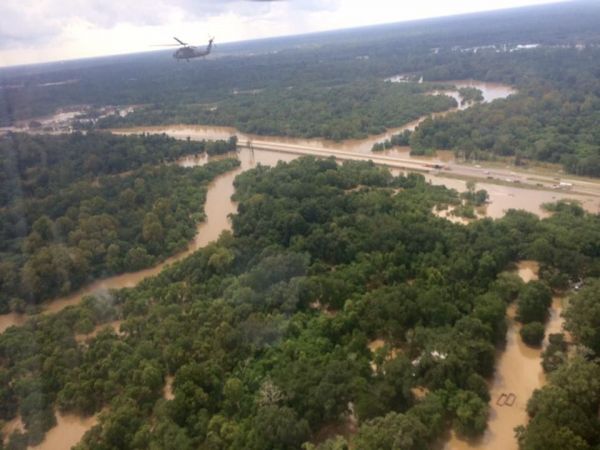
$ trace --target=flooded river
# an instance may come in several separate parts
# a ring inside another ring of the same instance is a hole
[[[196,236],[187,249],[152,268],[96,281],[74,294],[49,302],[43,306],[43,313],[55,313],[67,306],[77,304],[83,296],[118,288],[132,287],[145,278],[157,274],[167,265],[182,259],[198,249],[217,239],[223,230],[228,230],[231,226],[228,215],[237,212],[237,204],[230,199],[234,192],[233,181],[238,174],[259,164],[266,165],[274,165],[281,160],[287,161],[294,159],[294,155],[283,155],[272,152],[262,152],[255,154],[249,150],[243,150],[237,154],[242,165],[237,169],[219,176],[210,184],[204,209],[207,217],[205,221],[199,224]],[[50,430],[41,444],[33,448],[37,450],[67,450],[77,443],[83,436],[97,421],[97,417],[83,418],[73,415],[57,415],[57,426]],[[11,326],[23,324],[27,319],[26,315],[8,314],[0,316],[0,332]],[[206,164],[206,157],[188,157],[181,160],[181,165],[188,166]],[[18,418],[5,425],[3,431],[6,435],[16,429],[24,429]],[[89,335],[77,337],[81,343],[91,337],[101,329],[110,326],[117,329],[121,321],[98,327]],[[172,378],[167,380],[165,391],[166,398],[171,398],[173,394],[170,387],[172,383]]]
[[[454,433],[444,447],[444,450],[471,450],[475,449],[496,450],[518,450],[518,445],[514,433],[514,428],[520,425],[525,425],[529,419],[526,410],[527,402],[534,390],[543,386],[546,381],[541,364],[541,355],[542,349],[529,347],[523,344],[519,334],[520,324],[514,320],[517,305],[513,304],[507,309],[508,323],[508,329],[506,339],[506,347],[498,352],[494,377],[490,383],[490,412],[487,429],[482,438],[475,441],[460,440]],[[561,332],[563,321],[560,315],[562,308],[562,302],[560,298],[554,298],[550,317],[546,325],[546,335],[544,345],[547,345],[548,334]],[[518,275],[526,282],[537,279],[539,267],[535,261],[521,261],[518,265]],[[516,397],[512,406],[498,404],[498,399],[504,394],[508,395],[512,393]]]
[[[234,192],[233,181],[238,174],[253,167],[257,164],[268,165],[274,165],[279,161],[291,161],[295,156],[266,151],[254,152],[246,149],[236,153],[242,165],[237,169],[217,177],[209,186],[204,210],[206,215],[206,220],[200,223],[197,228],[197,233],[187,249],[169,258],[156,266],[135,272],[127,273],[95,281],[82,289],[67,296],[50,301],[42,305],[42,313],[55,313],[70,305],[78,304],[83,296],[104,292],[110,289],[116,289],[135,286],[143,279],[157,274],[167,265],[183,259],[195,251],[218,238],[222,231],[230,229],[229,215],[237,212],[237,204],[230,199]],[[28,316],[14,313],[10,314],[0,315],[0,332],[13,325],[22,325]],[[188,157],[181,160],[182,166],[203,165],[207,160],[203,157]]]

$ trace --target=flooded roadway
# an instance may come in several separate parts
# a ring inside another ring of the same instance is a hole
[[[485,207],[485,216],[493,218],[501,218],[510,209],[521,209],[532,213],[542,218],[549,217],[550,213],[543,208],[544,203],[551,203],[561,200],[577,200],[585,210],[591,213],[600,213],[600,183],[597,183],[598,195],[579,195],[553,190],[532,189],[524,186],[504,185],[477,181],[476,190],[482,189],[487,190],[489,197],[489,202]],[[442,185],[461,192],[467,191],[466,181],[456,178],[446,178],[440,175],[426,174],[425,178],[435,185]]]
[[[406,130],[414,130],[428,115],[397,128],[389,129],[384,133],[361,139],[351,139],[338,142],[325,139],[311,139],[255,135],[241,132],[232,127],[179,125],[138,127],[112,130],[115,134],[164,133],[178,139],[203,140],[226,139],[237,134],[240,144],[251,146],[259,159],[264,148],[282,151],[281,156],[295,152],[320,156],[332,155],[339,158],[352,159],[352,154],[362,155],[361,159],[372,159],[377,163],[394,167],[392,158],[404,162],[409,170],[423,168],[427,165],[438,164],[446,166],[448,170],[436,171],[428,170],[427,180],[464,192],[466,183],[462,179],[477,179],[477,189],[486,189],[490,195],[491,202],[487,209],[487,216],[494,218],[502,217],[509,208],[523,209],[543,217],[548,215],[542,208],[542,204],[565,199],[572,199],[580,202],[583,208],[592,213],[600,213],[600,184],[598,180],[568,177],[574,183],[576,192],[549,190],[560,174],[553,172],[533,170],[518,170],[514,168],[493,166],[489,168],[457,163],[451,151],[439,151],[434,157],[410,156],[410,147],[398,147],[376,153],[372,152],[373,145],[384,141]],[[457,80],[445,82],[459,87],[475,87],[482,91],[485,103],[504,98],[516,92],[511,86],[495,83],[489,83],[472,80]],[[431,93],[451,95],[457,100],[460,107],[431,115],[435,117],[445,115],[457,110],[469,108],[473,103],[462,105],[458,91],[441,91]]]
[[[386,132],[361,139],[351,139],[339,141],[317,138],[293,138],[287,137],[258,135],[241,132],[233,127],[221,126],[183,125],[155,126],[148,126],[116,129],[110,130],[116,134],[154,133],[165,133],[180,140],[188,137],[193,140],[200,140],[205,139],[209,140],[226,139],[233,135],[237,135],[240,142],[253,141],[268,141],[280,144],[287,144],[324,149],[329,149],[371,154],[373,144],[384,141],[406,130],[413,130],[424,120],[429,117],[439,117],[461,109],[465,109],[473,105],[472,103],[461,105],[461,99],[456,89],[446,91],[434,91],[430,95],[447,95],[453,97],[457,102],[459,106],[446,111],[423,116],[400,127],[390,128]],[[466,87],[475,87],[481,90],[484,98],[484,102],[490,102],[497,99],[505,98],[517,91],[510,86],[498,83],[482,82],[474,80],[457,80],[439,83],[454,84],[457,88]],[[395,150],[389,150],[380,154],[395,155]]]
[[[577,200],[587,212],[600,213],[600,184],[597,180],[591,181],[585,189],[589,195],[584,195],[562,191],[545,189],[525,183],[497,183],[486,179],[486,168],[469,166],[454,163],[451,152],[440,152],[437,156],[424,160],[431,163],[450,164],[451,171],[432,171],[424,176],[433,184],[442,185],[462,191],[466,190],[466,181],[458,177],[463,176],[468,179],[477,179],[477,189],[484,189],[488,191],[490,202],[487,209],[487,216],[494,218],[502,217],[508,208],[523,209],[543,217],[548,215],[542,208],[543,204],[565,199]],[[374,136],[367,140],[347,141],[340,143],[330,143],[336,147],[326,148],[327,141],[284,138],[273,138],[269,141],[259,140],[252,136],[241,133],[237,135],[241,142],[250,142],[253,148],[257,146],[254,150],[255,157],[260,160],[264,153],[278,152],[281,159],[288,160],[304,153],[321,156],[334,156],[346,159],[372,160],[376,163],[393,167],[393,158],[402,158],[399,167],[410,166],[412,160],[415,171],[422,167],[423,157],[410,157],[408,148],[393,149],[387,152],[375,154],[362,152],[366,148],[370,149],[372,145],[386,135]],[[154,127],[134,128],[116,131],[121,134],[152,133],[165,133],[175,138],[196,140],[209,139],[226,139],[235,134],[235,129],[224,127],[202,126],[169,126],[167,127]],[[545,177],[547,187],[554,182],[550,176],[528,172],[520,175],[524,181],[528,177]],[[499,178],[508,177],[515,172],[493,168],[494,173]],[[275,150],[262,150],[271,146]],[[400,171],[391,169],[396,175]]]

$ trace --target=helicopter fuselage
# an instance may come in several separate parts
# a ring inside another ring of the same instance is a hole
[[[173,57],[178,60],[184,59],[189,61],[189,59],[207,56],[211,52],[212,46],[212,39],[208,45],[205,49],[199,49],[198,47],[190,46],[185,46],[179,49],[174,52]]]

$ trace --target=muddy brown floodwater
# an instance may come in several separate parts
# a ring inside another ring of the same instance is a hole
[[[453,432],[443,450],[470,450],[474,449],[497,450],[518,450],[518,445],[514,432],[515,427],[526,424],[528,420],[526,409],[527,402],[535,389],[542,387],[546,381],[541,364],[541,355],[542,349],[529,347],[523,344],[519,334],[520,326],[515,320],[516,305],[512,304],[507,310],[508,322],[508,328],[505,348],[498,352],[494,377],[490,383],[490,413],[488,421],[488,427],[481,439],[470,441],[458,438]],[[546,335],[544,345],[547,345],[547,336],[551,333],[561,332],[563,320],[560,315],[562,308],[562,299],[554,297],[550,317],[546,326]],[[518,273],[525,283],[538,278],[539,264],[534,261],[521,261],[518,265]],[[517,398],[512,406],[505,405],[499,406],[497,402],[501,395],[513,393]]]
[[[2,429],[3,439],[4,446],[8,443],[10,435],[16,431],[24,431],[24,425],[22,421],[20,416],[17,417],[7,422],[6,421]]]
[[[67,450],[76,445],[82,439],[83,435],[97,423],[98,419],[97,415],[84,418],[73,414],[66,414],[56,413],[57,425],[47,432],[43,440],[40,444],[33,446],[28,446],[28,450]],[[24,431],[24,426],[20,417],[18,417],[6,423],[3,429],[4,439],[4,443],[7,444],[11,433],[14,431]]]
[[[173,390],[173,388],[174,376],[168,375],[165,380],[165,384],[163,390],[163,398],[167,400],[173,400],[175,397]]]
[[[532,213],[542,218],[549,217],[550,213],[543,208],[543,204],[556,202],[560,200],[577,200],[585,210],[596,214],[600,212],[600,197],[571,194],[564,192],[535,189],[482,182],[476,182],[476,190],[483,189],[487,191],[489,196],[489,202],[485,208],[485,216],[493,218],[502,218],[509,209],[521,209]],[[441,175],[428,174],[424,177],[434,185],[442,185],[461,192],[467,191],[466,181],[455,178],[446,178]]]
[[[76,445],[81,440],[85,433],[97,423],[99,417],[95,416],[84,418],[71,414],[57,414],[57,425],[46,433],[44,440],[39,445],[28,448],[34,450],[67,450]]]
[[[56,312],[67,306],[78,303],[83,296],[108,290],[134,286],[145,278],[159,273],[164,266],[181,259],[218,237],[222,231],[229,228],[228,214],[236,212],[236,207],[229,199],[234,190],[232,182],[237,174],[257,164],[274,165],[279,161],[288,161],[298,157],[295,155],[265,150],[253,150],[241,149],[238,154],[242,164],[238,170],[219,176],[209,187],[205,207],[206,221],[200,224],[195,238],[187,250],[172,257],[152,268],[96,281],[73,294],[45,303],[42,312]],[[488,183],[477,183],[477,189],[487,189],[491,200],[484,213],[491,218],[502,217],[508,208],[523,209],[543,217],[547,215],[540,205],[565,198],[577,198],[588,211],[597,213],[600,208],[600,200],[595,197],[575,196],[564,193],[506,186]],[[245,134],[229,127],[205,126],[161,126],[135,128],[117,131],[123,134],[145,133],[166,133],[178,139],[226,139],[236,133],[240,140],[264,139],[264,137]],[[363,153],[369,153],[373,144],[405,129],[413,129],[423,118],[399,128],[391,130],[383,134],[365,139],[337,142],[320,139],[299,139],[280,137],[269,138],[275,142],[299,145],[307,145],[325,149],[330,148]],[[510,86],[492,83],[484,83],[467,80],[452,82],[459,86],[468,85],[480,88],[483,92],[485,101],[503,98],[515,92]],[[425,177],[433,184],[439,184],[462,191],[466,189],[464,180],[444,177],[440,174],[429,174]],[[22,325],[28,316],[16,314],[0,315],[0,332],[13,325]],[[187,167],[204,164],[209,160],[205,155],[185,157],[178,163]],[[453,155],[448,152],[439,152],[432,160],[445,162],[452,161]],[[403,157],[410,157],[407,148],[390,150]]]

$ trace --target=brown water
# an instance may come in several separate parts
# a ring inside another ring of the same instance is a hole
[[[39,444],[35,446],[27,446],[31,450],[67,450],[78,443],[82,438],[85,433],[97,423],[98,419],[97,415],[85,418],[72,414],[62,414],[56,413],[57,425],[47,432],[43,441]],[[4,437],[4,444],[8,442],[10,435],[13,431],[19,431],[23,432],[25,428],[19,416],[5,424],[2,430]]]
[[[432,210],[432,212],[435,216],[446,219],[454,223],[465,225],[469,225],[469,221],[465,218],[452,214],[454,208],[450,207],[446,209],[437,209],[435,206]]]
[[[586,211],[596,214],[600,212],[600,198],[596,197],[573,194],[562,192],[528,188],[524,186],[504,185],[482,182],[476,182],[476,190],[483,189],[489,193],[489,201],[485,209],[485,216],[493,218],[502,218],[508,209],[520,209],[535,214],[541,218],[549,217],[550,213],[542,208],[542,204],[570,199],[578,201]],[[466,181],[456,178],[447,178],[440,174],[425,174],[425,178],[434,185],[442,185],[461,192],[467,191]]]
[[[114,130],[115,133],[125,134],[140,133],[165,133],[176,138],[183,139],[189,138],[194,140],[209,139],[227,139],[233,135],[237,135],[240,143],[267,142],[271,144],[304,147],[320,150],[333,150],[393,157],[418,161],[428,160],[434,163],[449,164],[456,168],[453,152],[449,151],[438,151],[435,156],[410,157],[410,147],[399,147],[376,153],[370,151],[375,143],[382,142],[394,135],[406,130],[413,130],[426,116],[400,127],[388,130],[384,133],[363,139],[352,139],[339,142],[323,139],[309,139],[274,136],[261,136],[241,132],[232,127],[179,125],[169,126],[153,126]],[[596,213],[600,212],[600,197],[593,197],[570,194],[562,192],[531,189],[511,185],[507,186],[490,183],[478,183],[478,189],[486,189],[490,195],[490,203],[487,208],[487,216],[494,218],[502,217],[509,208],[523,209],[543,217],[549,215],[541,208],[541,204],[569,198],[579,200],[583,207],[590,212]],[[485,102],[507,97],[516,92],[512,87],[502,84],[481,82],[473,80],[448,81],[458,87],[469,86],[476,87],[482,90]],[[457,179],[444,177],[442,172],[438,174],[428,174],[427,178],[434,184],[442,184],[460,191],[466,190],[464,181]],[[457,91],[446,91],[442,93],[451,95],[460,100]],[[434,114],[432,116],[440,116],[456,110],[452,110]],[[263,150],[255,150],[255,154],[259,157]],[[464,105],[459,108],[466,108],[471,105]],[[201,159],[205,157],[195,157]]]
[[[487,215],[486,209],[485,207],[481,208],[479,207],[475,209],[476,218],[471,219],[463,217],[453,214],[455,207],[451,206],[445,209],[437,209],[436,207],[432,208],[432,212],[435,216],[446,219],[454,223],[463,225],[467,225],[472,222]]]
[[[47,432],[43,441],[39,445],[28,448],[35,450],[67,450],[76,445],[87,431],[97,424],[98,420],[98,416],[93,416],[84,418],[71,414],[57,414],[57,425]]]
[[[465,80],[456,80],[444,81],[438,82],[444,84],[450,84],[454,85],[458,88],[467,87],[474,87],[481,90],[483,95],[483,102],[490,102],[497,99],[505,98],[509,95],[518,92],[514,89],[507,85],[495,82],[487,82],[471,79],[467,79]],[[400,74],[395,76],[390,77],[385,80],[394,83],[404,83],[411,79],[404,74]],[[434,94],[438,92],[453,96],[457,101],[460,104],[461,99],[457,91],[453,90],[448,91],[435,91]]]
[[[257,165],[274,165],[281,160],[291,160],[295,156],[269,152],[254,153],[249,150],[243,150],[237,154],[242,165],[237,170],[221,175],[211,183],[204,207],[207,219],[199,225],[196,236],[187,249],[153,268],[120,275],[95,282],[74,294],[44,304],[43,313],[55,313],[67,306],[77,304],[83,296],[118,288],[132,287],[145,278],[157,274],[167,265],[182,259],[198,249],[217,239],[223,230],[231,229],[228,215],[237,212],[237,204],[230,199],[234,191],[233,182],[236,175]],[[47,433],[45,439],[40,445],[32,448],[39,450],[55,450],[68,449],[79,442],[87,430],[97,423],[97,417],[81,418],[75,415],[57,415],[57,425]],[[0,332],[9,326],[22,324],[28,317],[23,315],[9,314],[0,317]],[[101,329],[110,326],[117,331],[121,321],[117,321],[97,327],[91,334],[76,337],[80,341],[84,341],[96,335]],[[164,394],[167,399],[172,399],[172,377],[167,377]],[[5,432],[22,427],[21,421],[15,420],[5,426]],[[206,162],[204,158],[198,158],[198,165]],[[187,159],[185,164],[189,166],[192,159]]]
[[[459,88],[466,87],[473,87],[481,90],[484,98],[483,102],[491,102],[497,99],[503,99],[517,92],[514,88],[504,84],[492,82],[484,82],[471,79],[469,80],[459,80],[444,82],[446,83],[455,85]]]
[[[529,419],[526,410],[527,402],[534,390],[543,386],[546,381],[541,364],[541,348],[532,348],[524,345],[519,335],[520,324],[514,320],[517,305],[513,304],[507,309],[508,323],[508,329],[506,339],[506,347],[498,353],[495,374],[490,383],[490,413],[488,421],[488,427],[481,439],[470,441],[460,439],[453,433],[444,447],[445,450],[460,450],[475,449],[498,450],[518,450],[518,445],[514,435],[514,428],[520,425],[525,425]],[[546,326],[546,335],[544,346],[547,345],[547,334],[561,332],[563,320],[560,316],[562,309],[562,299],[555,297],[553,301],[550,317]],[[539,265],[536,261],[521,261],[518,265],[518,275],[526,282],[538,279]],[[496,403],[501,395],[513,393],[517,398],[512,406],[500,406]]]
[[[520,278],[526,283],[540,279],[539,278],[539,263],[534,260],[522,260],[517,263],[517,272]]]
[[[239,154],[242,165],[238,170],[224,175],[215,180],[209,188],[205,209],[207,220],[199,225],[197,235],[188,249],[152,268],[132,273],[128,273],[97,281],[75,293],[47,303],[44,308],[44,312],[56,312],[69,305],[78,303],[82,296],[111,289],[134,286],[144,278],[155,275],[166,265],[181,259],[213,240],[224,230],[229,228],[228,214],[235,212],[236,206],[228,200],[233,192],[232,181],[238,173],[259,163],[273,166],[279,160],[290,161],[295,155],[263,150],[242,150]],[[523,209],[543,217],[548,214],[540,207],[544,203],[566,198],[577,198],[588,211],[596,213],[600,211],[600,199],[596,197],[575,196],[560,192],[537,190],[485,183],[478,183],[477,188],[487,190],[490,196],[490,203],[486,209],[486,214],[493,218],[501,217],[508,208]],[[242,134],[229,127],[203,126],[170,126],[168,127],[147,127],[119,131],[125,134],[137,132],[165,132],[177,138],[206,139],[225,139],[237,133],[241,142],[265,137]],[[319,139],[299,139],[279,137],[272,138],[275,142],[296,145],[304,145],[326,149],[331,148],[363,153],[368,153],[374,143],[385,139],[401,130],[414,128],[419,122],[418,120],[397,129],[365,139],[336,142]],[[507,96],[514,92],[509,86],[487,83],[466,81],[454,83],[461,85],[474,85],[482,90],[487,101]],[[466,190],[465,181],[429,173],[426,178],[433,184],[440,184],[462,191]],[[0,315],[0,333],[12,325],[21,325],[25,320],[26,316],[15,314]],[[208,160],[205,155],[183,157],[178,163],[186,167],[205,164]],[[410,158],[409,149],[405,148],[388,150],[387,155]],[[444,162],[451,162],[453,157],[451,152],[440,152],[437,156],[430,159]]]
[[[22,421],[20,416],[17,417],[5,423],[3,427],[2,426],[3,441],[5,445],[8,443],[10,435],[14,432],[17,431],[23,432],[25,427]]]
[[[370,341],[367,345],[370,351],[374,354],[381,349],[387,344],[385,340],[381,339],[377,339]],[[385,360],[389,361],[397,357],[402,351],[401,349],[397,348],[388,348],[385,356]],[[372,360],[370,363],[371,369],[372,367],[373,372],[376,372],[378,368],[376,363]]]
[[[384,141],[405,130],[413,130],[426,116],[399,127],[390,129],[384,133],[373,135],[363,139],[350,139],[342,141],[335,141],[318,138],[297,138],[281,136],[269,136],[244,133],[232,127],[205,125],[185,125],[145,126],[111,130],[114,134],[163,133],[178,139],[205,140],[225,140],[234,135],[238,136],[238,141],[243,144],[267,140],[272,143],[304,146],[319,149],[330,149],[348,151],[360,153],[370,153],[374,143]],[[392,149],[378,154],[395,156],[399,154],[409,154],[406,147],[399,151]],[[436,116],[446,114],[454,110],[432,114]]]
[[[163,389],[163,395],[164,399],[169,400],[173,400],[175,397],[173,390],[173,386],[174,376],[168,375],[165,380],[165,385]]]

